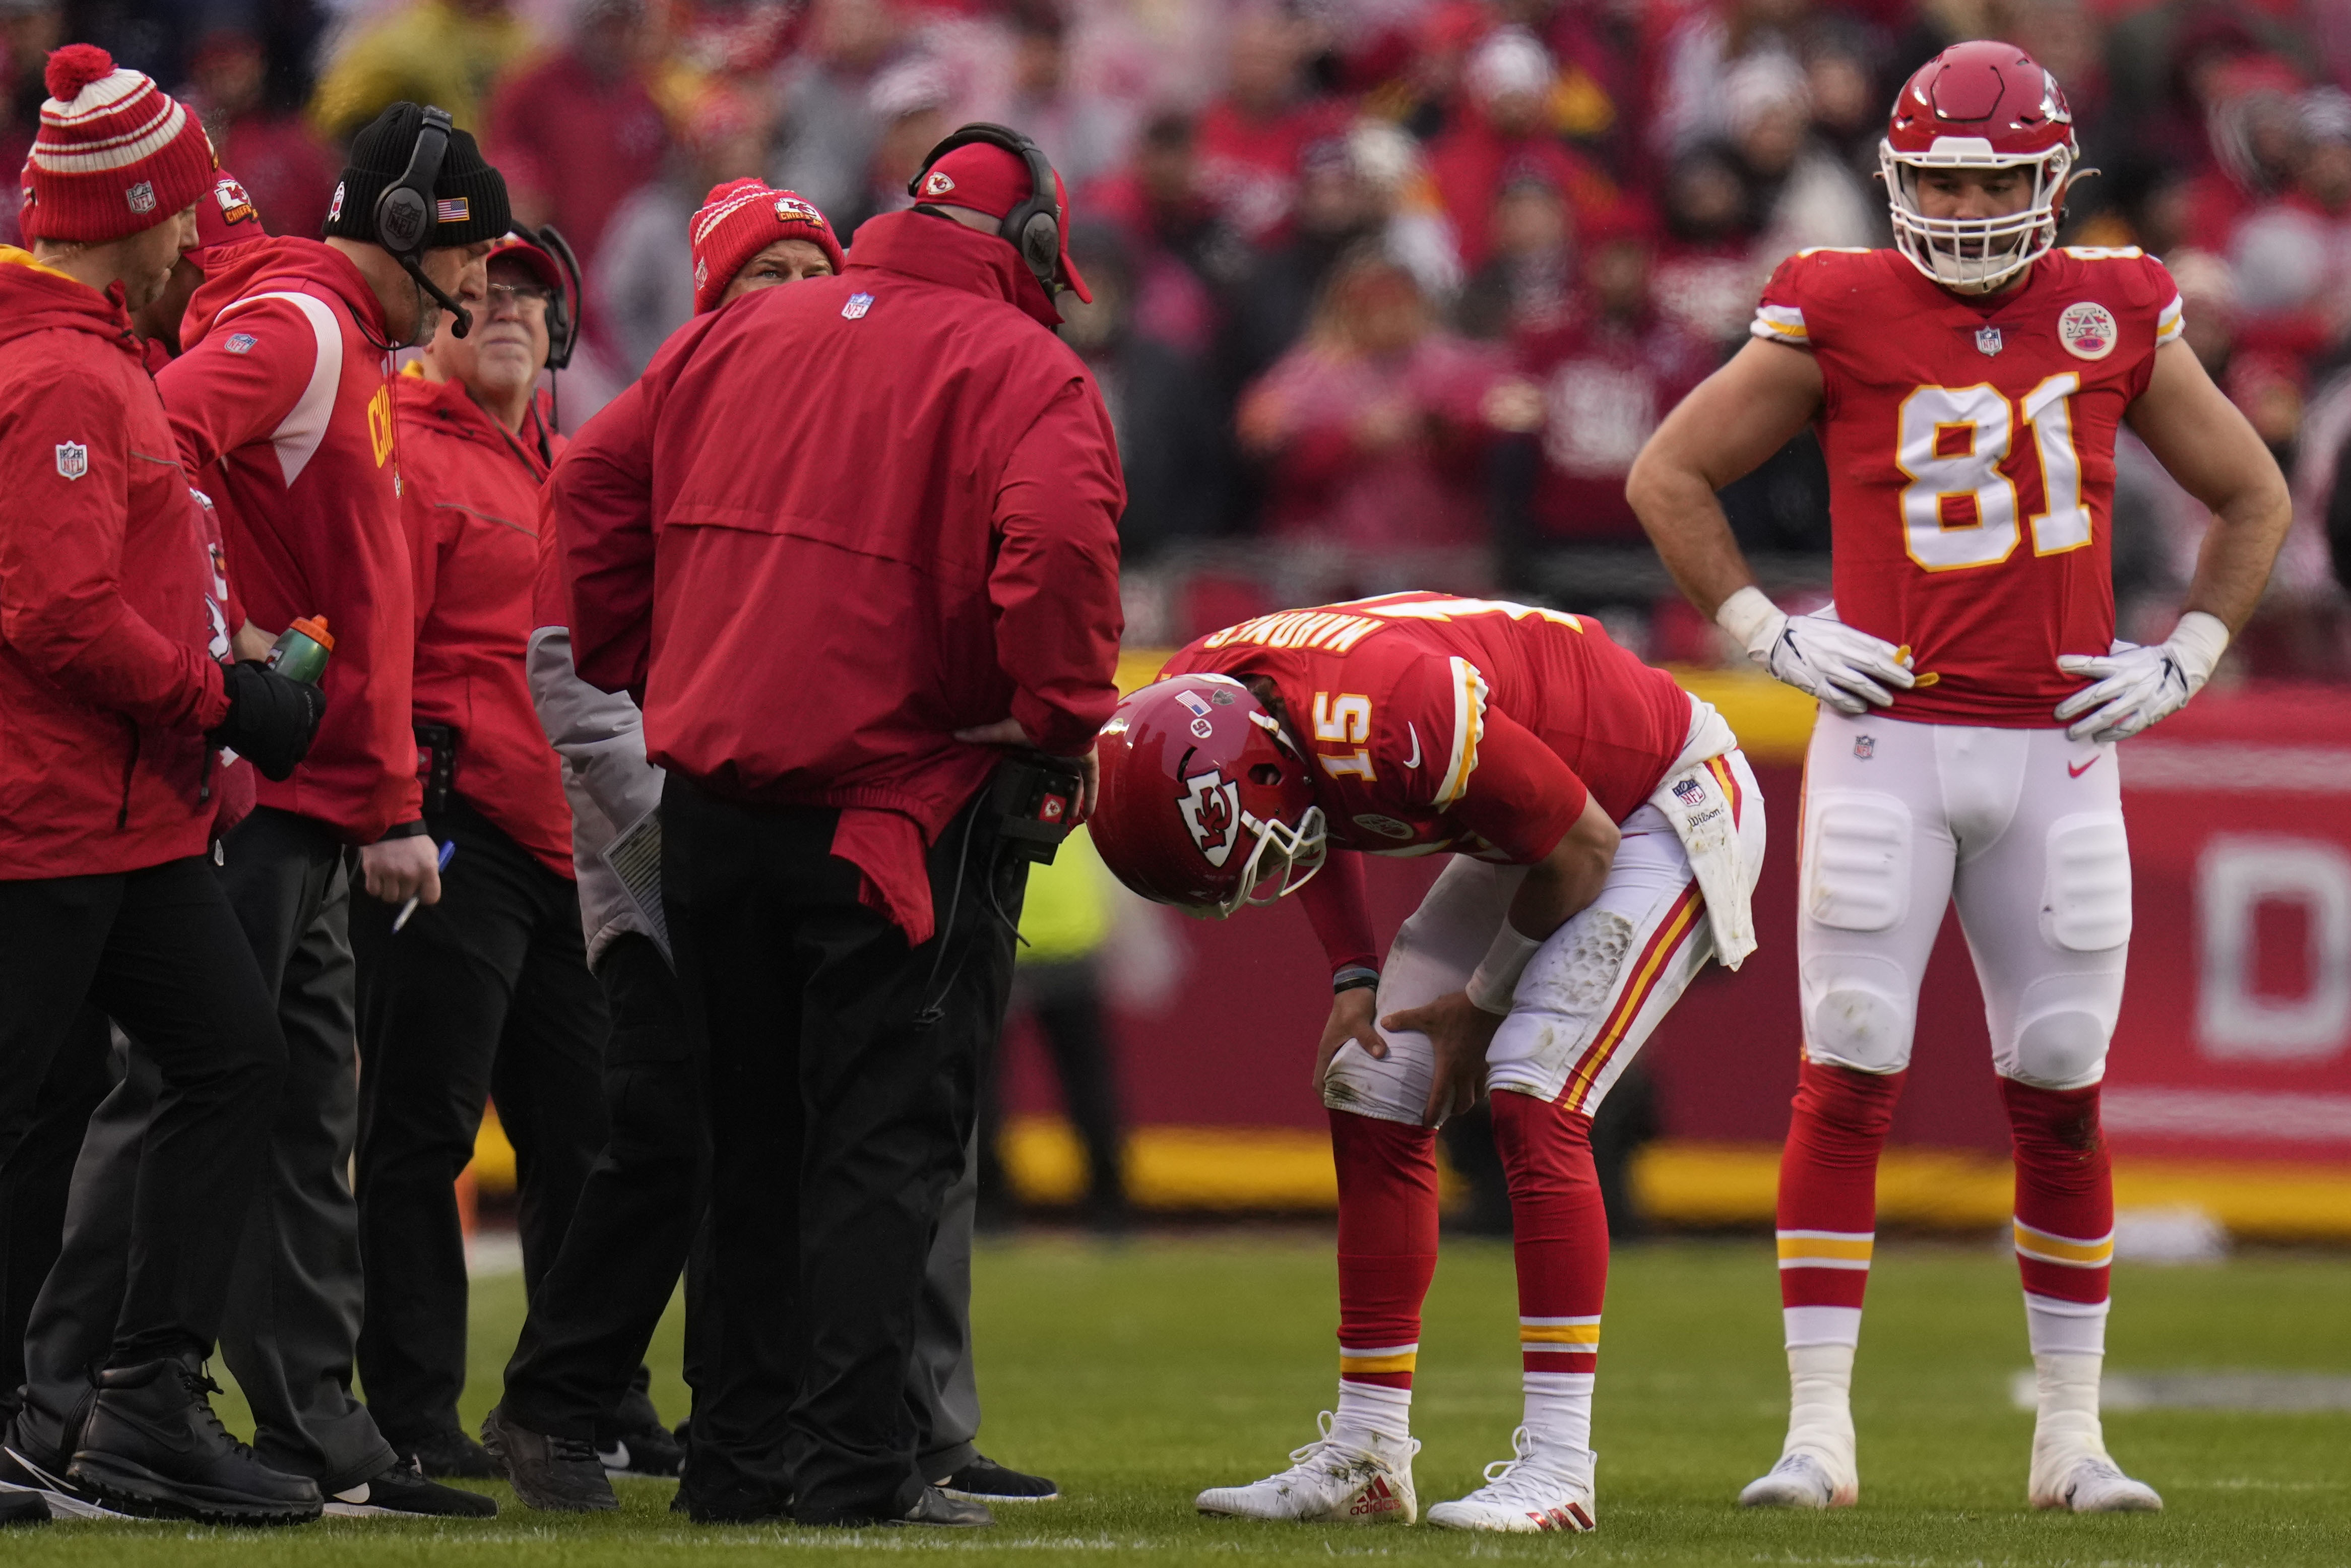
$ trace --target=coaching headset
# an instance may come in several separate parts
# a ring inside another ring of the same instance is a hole
[[[1056,200],[1057,181],[1053,168],[1038,144],[1021,131],[992,122],[971,122],[961,127],[931,149],[907,187],[909,196],[920,197],[922,183],[934,164],[948,153],[966,145],[982,143],[996,146],[1024,161],[1032,185],[1029,197],[1015,206],[1000,220],[997,234],[1011,245],[1050,296],[1058,288],[1061,244],[1060,212]]]
[[[462,339],[468,334],[473,320],[468,311],[425,276],[420,264],[436,224],[434,190],[447,151],[455,123],[446,110],[427,106],[408,166],[398,181],[383,190],[377,198],[373,215],[376,242],[390,255],[418,287],[455,317],[454,336]]]
[[[568,369],[580,336],[579,304],[582,292],[582,272],[573,250],[552,223],[535,229],[517,223],[511,234],[540,249],[555,261],[568,281],[549,303],[547,320],[549,346],[544,367],[549,371]]]

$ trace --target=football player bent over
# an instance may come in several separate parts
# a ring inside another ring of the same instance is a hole
[[[1435,1126],[1489,1091],[1513,1206],[1525,1419],[1486,1487],[1429,1511],[1436,1525],[1510,1531],[1590,1531],[1596,1517],[1589,1422],[1609,1246],[1589,1140],[1592,1113],[1667,1009],[1710,956],[1735,967],[1754,946],[1748,902],[1764,854],[1764,813],[1748,767],[1720,716],[1613,643],[1592,619],[1506,603],[1406,593],[1259,618],[1199,640],[1122,705],[1102,732],[1101,799],[1092,831],[1104,862],[1138,894],[1215,917],[1297,891],[1332,964],[1334,999],[1315,1068],[1331,1124],[1339,1187],[1340,1375],[1336,1412],[1280,1474],[1198,1496],[1202,1512],[1273,1519],[1410,1523],[1416,1517],[1409,1414],[1422,1302],[1438,1250]],[[1454,856],[1380,962],[1366,908],[1361,853]]]
[[[1778,1238],[1792,1412],[1782,1458],[1741,1495],[1746,1504],[1818,1508],[1853,1503],[1858,1485],[1848,1394],[1873,1243],[1876,1165],[1908,1064],[1919,984],[1947,905],[1956,901],[1980,979],[2016,1159],[2014,1234],[2040,1397],[2027,1490],[2033,1506],[2094,1511],[2159,1509],[2160,1499],[2106,1456],[2097,1406],[2114,1227],[2111,1174],[2099,1124],[2099,1082],[2122,992],[2132,893],[2115,746],[2186,704],[2255,606],[2292,514],[2276,463],[2181,340],[2181,300],[2163,266],[2137,250],[2053,247],[2077,149],[2056,80],[2013,46],[1979,41],[1951,47],[1905,84],[1880,150],[1897,248],[1799,253],[1768,283],[1749,344],[1669,415],[1632,472],[1629,495],[1687,594],[1774,675],[1823,701],[1807,759],[1798,928],[1804,1061],[1779,1182]],[[2124,421],[2214,519],[2175,630],[2153,647],[2116,641],[2109,547],[2117,427]],[[1714,496],[1813,422],[1832,475],[1834,609],[1788,617],[1755,587]]]

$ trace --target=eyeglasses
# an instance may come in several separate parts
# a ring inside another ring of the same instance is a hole
[[[493,318],[504,313],[510,313],[521,319],[528,319],[545,315],[551,304],[552,294],[543,287],[491,283],[486,289],[486,313]]]

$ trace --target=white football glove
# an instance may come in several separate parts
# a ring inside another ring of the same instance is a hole
[[[2061,654],[2055,662],[2063,672],[2095,682],[2065,699],[2055,708],[2055,717],[2069,722],[2067,734],[2073,740],[2103,743],[2130,738],[2183,706],[2206,683],[2230,640],[2229,629],[2217,618],[2200,611],[2183,614],[2169,639],[2161,644],[2146,646],[2116,640],[2107,656]]]
[[[1861,716],[1871,705],[1884,706],[1895,700],[1887,686],[1909,689],[1916,680],[1900,649],[1836,620],[1834,607],[1793,618],[1778,609],[1761,590],[1750,585],[1737,591],[1717,610],[1716,622],[1745,648],[1750,659],[1782,682],[1805,692],[1848,716]]]

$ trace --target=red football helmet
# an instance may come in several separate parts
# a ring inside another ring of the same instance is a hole
[[[1125,885],[1143,896],[1203,917],[1225,918],[1249,904],[1270,904],[1305,883],[1323,864],[1326,832],[1304,757],[1247,686],[1228,675],[1197,673],[1164,679],[1126,697],[1100,732],[1100,788],[1089,831],[1104,862]]]
[[[1979,40],[1951,46],[1918,70],[1898,93],[1880,154],[1897,247],[1925,276],[1958,292],[1982,293],[2000,287],[2053,246],[2061,217],[2063,190],[2079,155],[2070,112],[2056,78],[2022,50],[2005,43]],[[1991,218],[1930,218],[1918,208],[1917,183],[1921,172],[1931,169],[2003,169],[2032,165],[2035,180],[2031,204],[2017,213]]]

